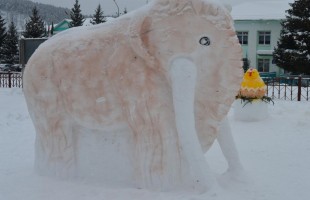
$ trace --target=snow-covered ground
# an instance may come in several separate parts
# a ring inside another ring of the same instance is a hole
[[[211,167],[218,178],[219,184],[206,194],[200,195],[195,195],[183,193],[157,193],[144,190],[115,188],[85,181],[65,181],[39,176],[33,172],[34,148],[34,128],[28,114],[22,91],[21,89],[0,89],[0,200],[110,200],[188,200],[201,200],[205,199],[216,200],[306,200],[310,199],[310,102],[275,101],[275,106],[269,105],[270,118],[259,122],[242,122],[234,120],[233,109],[229,114],[232,130],[240,156],[245,168],[247,179],[232,180],[220,174],[225,172],[227,165],[216,142],[206,156]]]

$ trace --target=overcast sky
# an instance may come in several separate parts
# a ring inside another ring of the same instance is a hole
[[[94,12],[99,3],[100,3],[103,10],[105,14],[113,14],[117,13],[117,8],[114,2],[114,0],[79,0],[81,6],[82,14],[94,14]],[[152,0],[116,0],[117,4],[119,5],[120,11],[122,13],[125,7],[129,11],[133,10],[141,6],[146,4],[147,2]],[[70,9],[74,6],[75,0],[33,0],[31,1],[37,2],[54,5],[55,6],[65,7]],[[236,4],[241,2],[250,1],[263,1],[261,0],[218,0],[220,1],[232,4]],[[281,1],[283,0],[279,0],[277,1]],[[286,1],[288,0],[284,0],[282,1]]]

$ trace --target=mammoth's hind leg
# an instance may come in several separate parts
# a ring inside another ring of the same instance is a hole
[[[67,120],[61,117],[53,118],[46,117],[46,121],[44,122],[45,119],[41,120],[35,125],[37,131],[35,145],[35,167],[38,173],[44,175],[57,176],[55,177],[68,178],[75,176],[75,155],[74,146],[75,142],[72,133],[72,129],[70,124],[66,124]]]
[[[75,172],[75,155],[74,150],[75,142],[72,133],[72,124],[66,115],[64,107],[63,108],[61,97],[57,91],[57,89],[47,82],[32,87],[28,85],[26,86],[25,91],[28,108],[36,130],[35,153],[35,165],[36,171],[40,174],[61,177],[72,177]]]

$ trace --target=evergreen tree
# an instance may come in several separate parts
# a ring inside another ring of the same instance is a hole
[[[72,21],[70,22],[69,27],[72,28],[70,27],[75,27],[82,26],[84,22],[84,18],[82,14],[81,13],[80,5],[78,0],[75,0],[75,2],[74,6],[71,10],[70,13],[70,17]]]
[[[6,24],[4,20],[0,14],[0,62],[2,62],[3,53],[2,49],[3,45],[6,35],[6,30],[5,26]]]
[[[106,22],[106,20],[103,14],[103,12],[101,8],[101,7],[100,3],[95,11],[95,14],[93,15],[91,23],[94,24],[98,24]]]
[[[299,0],[292,3],[290,3],[291,8],[285,12],[289,13],[288,14],[285,20],[282,21],[282,28],[279,40],[276,47],[275,47],[273,55],[275,63],[280,67],[288,71],[296,73],[303,73],[310,74],[310,0]]]
[[[9,64],[15,64],[19,62],[19,58],[18,43],[18,37],[16,28],[14,22],[12,21],[9,26],[8,29],[7,34],[4,41],[3,46],[3,62]]]
[[[30,16],[30,20],[26,23],[26,27],[24,35],[24,37],[29,38],[40,38],[45,36],[46,31],[43,20],[41,18],[39,15],[38,10],[35,6],[32,10],[32,15]]]

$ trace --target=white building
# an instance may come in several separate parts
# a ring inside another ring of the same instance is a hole
[[[236,5],[232,7],[232,16],[234,20],[237,33],[239,39],[242,46],[244,58],[248,58],[251,67],[257,68],[259,72],[276,72],[277,76],[284,73],[283,69],[278,68],[273,62],[273,58],[272,56],[273,50],[276,45],[280,35],[280,32],[282,28],[281,24],[281,20],[285,19],[286,14],[286,10],[291,8],[289,4],[292,0],[280,0],[276,1],[263,1],[247,2]]]

